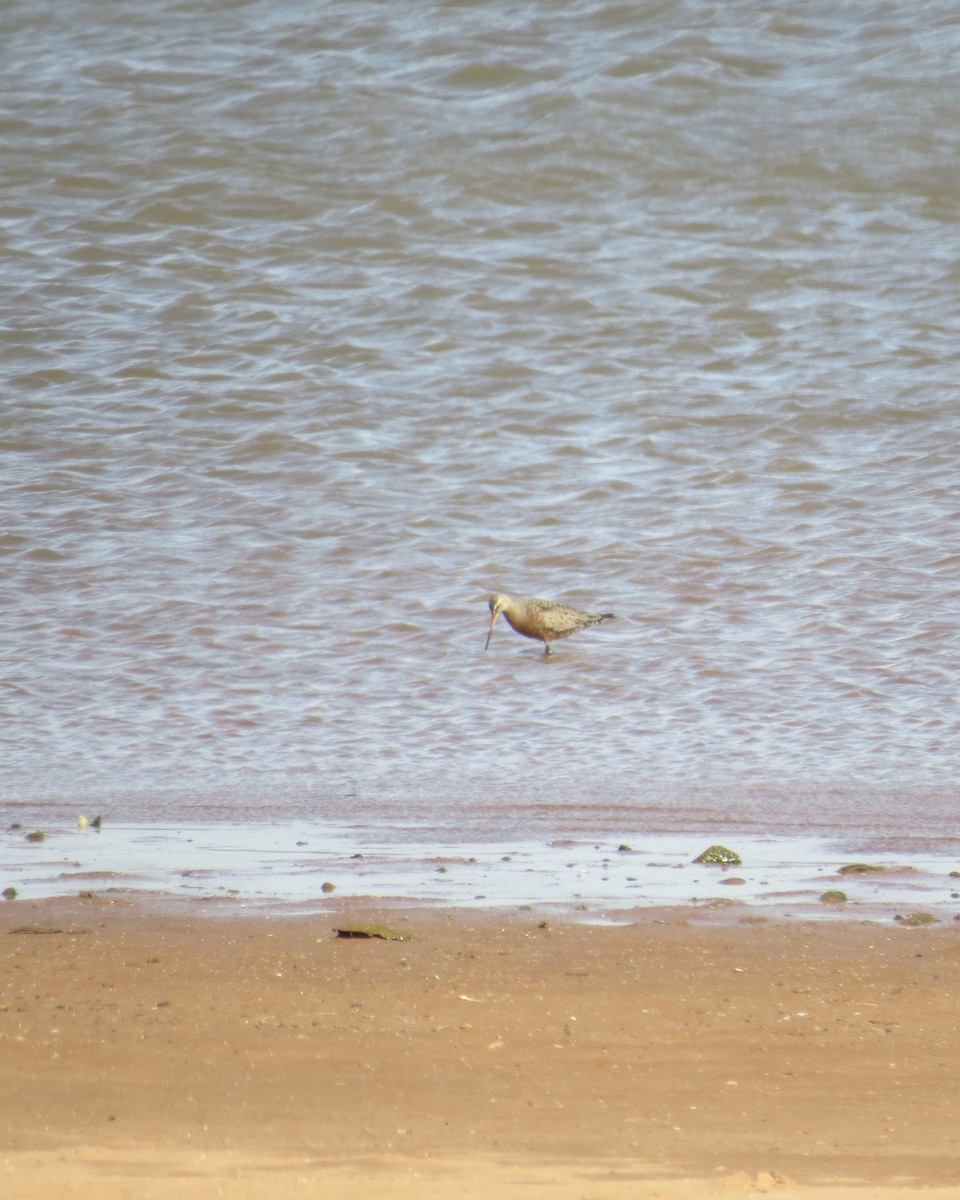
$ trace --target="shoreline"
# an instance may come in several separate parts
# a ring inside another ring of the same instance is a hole
[[[412,940],[342,939],[332,932],[358,906],[341,898],[322,914],[252,913],[200,901],[156,907],[150,897],[100,894],[0,906],[0,1035],[9,1072],[0,1103],[4,1134],[0,1178],[10,1172],[21,1200],[95,1191],[105,1200],[125,1195],[202,1197],[226,1186],[237,1200],[266,1200],[306,1183],[351,1197],[504,1197],[705,1197],[767,1193],[831,1197],[910,1193],[960,1195],[960,1136],[956,1131],[956,996],[960,987],[960,927],[953,922],[922,928],[858,921],[690,921],[683,913],[648,909],[629,924],[587,924],[533,913],[363,903],[359,916],[396,926]]]
[[[883,848],[814,836],[718,835],[716,830],[693,834],[640,834],[629,841],[597,836],[545,838],[496,842],[426,840],[401,831],[331,825],[325,822],[259,825],[107,823],[99,830],[74,826],[12,827],[0,839],[0,891],[12,886],[22,900],[67,897],[83,890],[110,888],[141,896],[162,895],[278,912],[324,911],[329,894],[356,903],[403,904],[409,899],[439,909],[530,909],[571,919],[626,922],[654,908],[705,910],[727,907],[776,919],[887,920],[922,909],[946,922],[960,915],[960,878],[951,842],[935,854],[907,845]],[[695,857],[718,840],[740,853],[743,863],[733,866],[697,865]],[[862,874],[844,875],[844,868],[859,861],[872,867]],[[824,904],[823,895],[840,890],[847,902]]]

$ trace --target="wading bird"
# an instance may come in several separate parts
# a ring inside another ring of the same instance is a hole
[[[502,613],[512,628],[522,636],[543,641],[546,655],[551,655],[550,643],[554,640],[568,636],[588,626],[595,625],[616,616],[612,613],[597,614],[581,611],[561,603],[544,599],[532,598],[514,600],[504,594],[494,594],[489,601],[489,608],[492,615],[484,651],[488,647],[497,618]]]

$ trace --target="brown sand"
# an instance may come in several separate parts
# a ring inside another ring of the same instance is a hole
[[[647,914],[635,925],[612,927],[553,922],[541,929],[535,916],[411,910],[372,914],[414,935],[408,942],[337,940],[331,930],[348,915],[249,917],[203,907],[169,912],[143,901],[102,897],[0,907],[0,1051],[2,1055],[0,1195],[23,1200],[71,1197],[265,1200],[331,1194],[339,1200],[506,1200],[637,1200],[769,1195],[796,1197],[960,1196],[960,1036],[960,926],[954,923],[918,929],[872,924],[689,924],[676,914]]]

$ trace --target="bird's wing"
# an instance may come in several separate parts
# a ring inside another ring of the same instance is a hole
[[[539,615],[545,628],[550,631],[559,634],[572,632],[580,628],[590,620],[590,615],[580,612],[564,605],[549,605],[542,610]]]

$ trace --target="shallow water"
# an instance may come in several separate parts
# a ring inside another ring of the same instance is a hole
[[[686,833],[842,837],[954,857],[960,661],[957,346],[960,276],[960,18],[946,2],[730,4],[420,4],[125,1],[42,7],[15,0],[0,13],[4,321],[0,330],[0,796],[10,820],[65,821],[94,806],[121,823],[397,822],[409,817],[423,845]],[[499,627],[485,656],[486,596],[495,589],[617,611],[619,620],[560,644],[553,659]]]
[[[381,830],[302,821],[264,826],[128,824],[92,829],[55,828],[42,842],[30,842],[22,830],[9,830],[0,843],[0,876],[18,889],[15,901],[90,893],[113,901],[149,896],[161,903],[183,900],[225,902],[227,912],[329,912],[331,919],[361,912],[371,901],[389,907],[417,904],[530,911],[593,923],[628,921],[649,910],[669,910],[689,919],[841,919],[891,921],[924,911],[940,921],[960,920],[960,880],[948,872],[940,855],[922,855],[908,861],[892,850],[875,850],[866,873],[845,874],[842,867],[860,861],[841,845],[816,838],[740,837],[735,848],[743,863],[724,867],[694,862],[710,843],[690,835],[638,835],[634,842],[602,842],[570,837],[550,841],[459,841],[426,846],[422,829]],[[840,889],[846,902],[824,902],[823,894]]]

